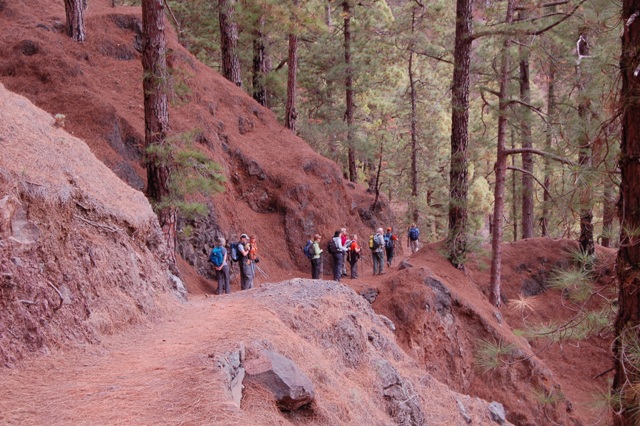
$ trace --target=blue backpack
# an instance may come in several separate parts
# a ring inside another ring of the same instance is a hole
[[[385,247],[388,249],[393,249],[394,247],[394,240],[392,239],[392,235],[394,234],[385,234],[384,237],[385,243]]]
[[[419,238],[419,229],[414,227],[409,230],[409,239],[412,241],[417,241]]]
[[[240,261],[239,260],[239,254],[238,247],[237,247],[239,243],[237,242],[233,242],[231,243],[230,244],[230,256],[231,261],[236,262]]]
[[[310,240],[309,239],[303,249],[304,256],[305,255],[308,259],[312,259],[314,255],[313,250],[313,242]]]
[[[224,259],[224,257],[222,247],[218,246],[211,250],[210,257],[209,257],[211,262],[217,267],[218,267],[222,266]]]

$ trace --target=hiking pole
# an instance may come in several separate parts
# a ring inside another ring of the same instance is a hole
[[[269,275],[261,268],[254,263],[255,269],[262,274],[265,278],[269,279]]]

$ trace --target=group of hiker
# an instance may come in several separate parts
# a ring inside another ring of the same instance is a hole
[[[242,291],[253,288],[256,269],[259,259],[257,255],[258,249],[255,236],[242,233],[238,243],[231,243],[227,250],[225,238],[219,237],[214,248],[210,252],[209,259],[213,265],[218,285],[217,294],[231,293],[230,280],[230,262],[237,262],[240,270],[240,282]],[[357,279],[359,274],[358,265],[363,247],[360,245],[357,234],[348,235],[346,227],[335,232],[326,247],[332,258],[332,270],[333,280],[340,282],[342,276],[348,276],[352,279]],[[391,267],[395,254],[398,238],[393,232],[392,227],[387,227],[385,232],[381,226],[369,237],[368,246],[372,253],[373,265],[373,276],[384,274],[385,256],[387,267]],[[320,246],[322,238],[320,234],[315,234],[306,244],[303,249],[305,256],[310,259],[312,279],[319,279],[323,276],[322,265],[322,255],[324,251]],[[415,224],[410,225],[407,235],[408,246],[413,254],[419,249],[419,231]],[[346,262],[350,265],[350,274],[347,274]]]
[[[347,276],[346,263],[350,264],[350,279],[358,279],[358,262],[361,255],[362,247],[358,240],[358,236],[354,234],[349,238],[346,227],[335,232],[332,238],[328,241],[327,250],[332,259],[332,270],[333,280],[340,281],[343,276]],[[384,275],[385,256],[387,267],[391,267],[395,254],[396,246],[399,239],[393,232],[392,227],[387,227],[386,232],[382,228],[378,228],[369,238],[368,246],[372,253],[373,265],[373,275]],[[319,279],[322,275],[322,257],[323,249],[320,248],[321,236],[317,234],[307,243],[303,250],[311,262],[312,279]],[[408,233],[408,245],[413,253],[419,249],[419,231],[415,224],[411,224]]]
[[[215,271],[218,286],[216,294],[231,293],[230,280],[230,262],[237,262],[240,270],[240,278],[241,290],[247,290],[253,288],[256,268],[256,263],[259,263],[258,253],[258,249],[255,236],[249,236],[243,233],[240,237],[240,241],[236,243],[231,243],[227,251],[225,238],[221,237],[218,238],[215,246],[210,253],[209,259],[213,265]]]

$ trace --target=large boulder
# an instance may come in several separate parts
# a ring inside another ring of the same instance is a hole
[[[279,407],[287,411],[293,411],[313,401],[314,397],[314,388],[313,384],[306,374],[291,360],[274,351],[264,350],[259,353],[257,358],[246,361],[244,365],[245,371],[245,377],[243,383],[247,384],[256,383],[271,391]]]

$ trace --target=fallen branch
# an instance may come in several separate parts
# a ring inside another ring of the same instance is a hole
[[[105,225],[89,220],[80,216],[76,214],[74,214],[74,218],[75,217],[90,225],[103,229],[109,232],[117,232],[121,230],[118,228]]]
[[[58,307],[52,309],[55,311],[59,310],[62,306],[64,301],[64,299],[61,293],[57,288],[57,287],[47,280],[47,284],[56,291],[56,292],[60,298],[60,303]]]
[[[18,302],[25,304],[31,305],[35,305],[37,303],[36,301],[24,300],[18,300]]]

